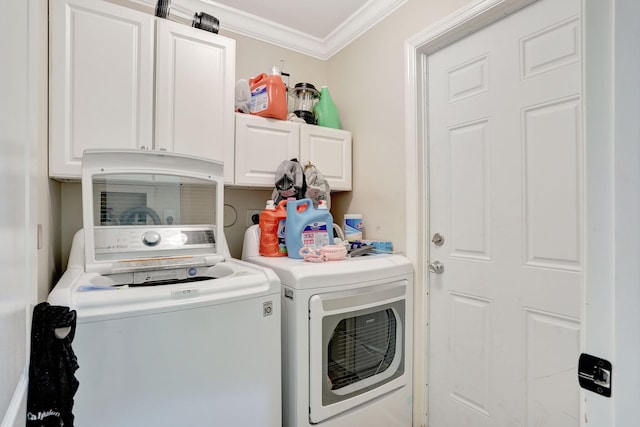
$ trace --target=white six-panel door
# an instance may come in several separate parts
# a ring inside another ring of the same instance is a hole
[[[444,237],[443,245],[429,244],[430,263],[441,262],[445,271],[429,275],[430,310],[429,379],[429,423],[430,427],[535,426],[571,427],[579,425],[579,392],[576,375],[579,351],[583,256],[583,154],[581,128],[580,2],[576,0],[542,0],[428,57],[430,234],[439,233]]]

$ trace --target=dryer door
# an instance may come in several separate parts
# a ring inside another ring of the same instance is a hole
[[[407,384],[408,375],[405,371],[405,350],[406,346],[405,319],[407,292],[407,281],[398,282],[341,292],[315,295],[310,298],[310,416],[311,423],[317,423]]]

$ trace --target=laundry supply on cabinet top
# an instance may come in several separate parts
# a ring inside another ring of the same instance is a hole
[[[287,90],[278,70],[275,66],[270,75],[263,73],[253,78],[249,79],[250,93],[250,100],[249,109],[251,114],[285,120],[288,112],[287,99]]]
[[[316,124],[316,118],[314,112],[314,107],[318,99],[320,94],[313,84],[309,83],[297,83],[294,88],[289,90],[289,95],[294,98],[294,104],[293,111],[296,116],[302,119],[309,124]]]
[[[341,123],[339,113],[327,87],[323,86],[320,93],[320,99],[314,108],[315,117],[316,117],[318,125],[337,129],[341,129]]]

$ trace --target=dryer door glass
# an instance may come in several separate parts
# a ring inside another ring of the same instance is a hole
[[[335,391],[342,389],[374,375],[380,374],[386,371],[394,360],[396,351],[397,316],[393,309],[381,310],[342,319],[334,329],[327,346],[327,365],[329,386],[330,390]]]
[[[323,367],[327,372],[326,390],[323,391],[323,405],[331,404],[364,392],[385,383],[402,374],[402,335],[400,314],[404,312],[404,301],[355,312],[327,316],[323,319],[325,350],[323,360]]]
[[[345,410],[375,396],[385,393],[404,384],[405,338],[405,286],[400,284],[393,286],[382,286],[378,288],[364,289],[357,293],[351,292],[315,295],[310,300],[310,385],[311,418],[314,423],[337,413],[341,408]]]

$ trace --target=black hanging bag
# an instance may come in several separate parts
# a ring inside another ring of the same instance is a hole
[[[73,427],[74,417],[72,413],[73,405],[73,398],[78,388],[79,384],[74,374],[78,367],[77,360],[71,346],[75,334],[76,320],[76,312],[67,307],[57,306],[52,306],[46,301],[35,306],[33,314],[32,326],[26,427]],[[66,335],[56,336],[56,329],[63,331]]]

